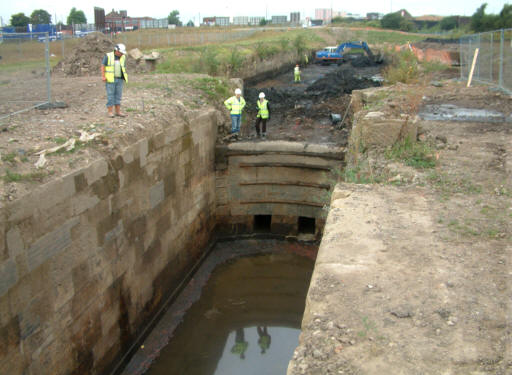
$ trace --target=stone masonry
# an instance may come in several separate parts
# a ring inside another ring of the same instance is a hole
[[[176,283],[197,259],[210,240],[215,222],[215,193],[214,150],[217,128],[216,110],[211,109],[184,123],[177,123],[153,136],[139,140],[111,159],[96,160],[88,166],[40,187],[29,195],[14,201],[1,209],[0,244],[0,374],[22,375],[107,373],[115,361],[127,348]]]

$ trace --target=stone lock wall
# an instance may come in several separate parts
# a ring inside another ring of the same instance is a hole
[[[0,248],[0,374],[103,374],[129,346],[145,322],[155,311],[173,285],[199,256],[209,241],[215,224],[215,194],[214,151],[217,128],[217,113],[210,109],[192,120],[193,127],[186,124],[174,124],[155,135],[138,141],[113,158],[97,160],[84,169],[72,173],[42,186],[28,196],[13,202],[1,209]]]
[[[298,233],[298,217],[315,218],[315,237],[320,238],[326,212],[322,209],[330,200],[329,189],[337,180],[336,170],[341,171],[343,167],[345,148],[325,145],[311,145],[299,142],[268,141],[264,142],[233,143],[226,146],[218,146],[216,150],[216,194],[217,232],[222,235],[254,233],[255,215],[271,215],[270,233],[295,237]]]

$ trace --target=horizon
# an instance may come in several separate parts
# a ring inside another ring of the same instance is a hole
[[[213,4],[202,0],[195,0],[180,7],[172,6],[167,10],[167,5],[157,4],[148,11],[148,7],[143,4],[129,0],[121,2],[114,0],[108,8],[97,4],[95,0],[83,0],[80,7],[63,0],[56,0],[46,6],[37,0],[29,0],[21,4],[10,3],[2,8],[12,8],[0,10],[3,25],[9,25],[12,14],[24,13],[28,18],[34,10],[43,9],[50,13],[53,25],[59,22],[66,23],[70,11],[73,7],[84,12],[88,23],[94,23],[94,6],[102,7],[107,15],[113,8],[117,11],[126,10],[129,17],[150,17],[158,19],[166,18],[174,10],[179,10],[179,20],[185,25],[190,19],[197,26],[199,21],[206,17],[221,16],[233,18],[239,16],[249,16],[270,18],[279,15],[289,17],[291,12],[300,12],[301,20],[307,17],[314,19],[315,9],[330,9],[334,12],[343,12],[364,16],[368,13],[378,13],[387,14],[403,9],[407,10],[414,18],[427,15],[446,16],[456,15],[463,16],[471,16],[486,1],[474,0],[454,0],[448,3],[441,0],[433,0],[427,4],[421,1],[390,0],[388,4],[375,0],[368,0],[358,5],[342,5],[333,1],[320,1],[316,7],[305,6],[306,2],[299,1],[283,0],[278,4],[259,3],[255,6],[241,6],[232,0],[225,0],[220,3]],[[486,14],[498,14],[505,4],[510,4],[508,0],[487,1]]]

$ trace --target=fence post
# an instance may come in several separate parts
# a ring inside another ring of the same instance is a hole
[[[500,50],[500,57],[499,76],[499,87],[503,88],[503,74],[504,54],[504,29],[501,30]]]
[[[460,37],[459,40],[459,58],[460,70],[459,68],[460,74],[460,79],[462,82],[463,78],[463,54],[462,45],[463,45],[462,41],[462,37]]]
[[[479,80],[480,78],[480,60],[481,60],[480,58],[477,62],[477,69],[476,76]],[[478,45],[477,47],[480,52],[481,48],[481,33],[479,33],[478,36]]]
[[[51,90],[50,69],[50,63],[49,54],[50,56],[49,49],[49,34],[50,33],[46,32],[45,45],[45,55],[46,69],[47,97],[47,101],[49,105],[51,102]]]
[[[490,80],[492,83],[493,79],[493,40],[494,32],[491,32],[490,47]]]

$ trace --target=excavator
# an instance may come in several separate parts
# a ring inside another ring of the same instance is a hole
[[[364,50],[372,62],[381,63],[383,58],[379,55],[374,55],[366,42],[362,41],[352,41],[343,43],[338,46],[330,47],[326,47],[322,50],[315,52],[315,62],[324,64],[333,63],[342,64],[345,60],[345,56],[350,50],[355,49],[360,49]]]

